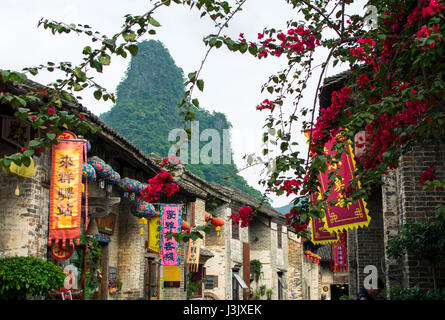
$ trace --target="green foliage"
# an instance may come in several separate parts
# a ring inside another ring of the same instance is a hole
[[[80,239],[80,243],[86,245],[86,266],[86,281],[85,298],[88,299],[95,291],[98,285],[97,277],[96,276],[98,271],[100,271],[101,249],[99,242],[95,239],[81,234]],[[85,250],[80,246],[75,248],[77,254],[73,256],[72,262],[74,266],[76,266],[81,273],[83,272],[82,259],[83,250]]]
[[[253,273],[255,281],[259,281],[258,280],[263,273],[262,270],[262,263],[258,260],[255,259],[250,261],[250,270],[252,275]]]
[[[151,40],[140,42],[138,55],[132,58],[125,77],[118,86],[116,103],[110,111],[102,114],[99,118],[118,131],[144,152],[148,154],[153,152],[163,157],[167,157],[174,142],[168,141],[168,135],[173,128],[184,128],[183,120],[185,113],[178,109],[178,103],[184,96],[184,75],[182,69],[176,66],[167,49],[158,41]],[[201,178],[207,181],[229,186],[233,186],[257,198],[261,198],[261,192],[249,186],[244,178],[237,174],[238,170],[233,162],[229,164],[190,164],[190,157],[186,168]],[[193,112],[194,120],[199,121],[199,131],[202,132],[206,129],[216,129],[221,139],[220,144],[220,150],[223,150],[223,129],[230,129],[231,125],[224,114],[191,107],[190,111]],[[205,89],[203,80],[197,80],[197,85],[200,90]],[[190,73],[187,78],[194,81],[197,73]],[[209,142],[200,142],[200,150]],[[188,119],[188,128],[192,119]],[[220,154],[220,163],[224,162]],[[189,155],[192,149],[189,144]]]
[[[0,259],[0,299],[23,299],[30,296],[46,295],[52,289],[58,290],[63,287],[63,283],[66,276],[63,270],[63,268],[47,260],[29,256],[27,257],[8,257]]]
[[[415,256],[415,258],[420,260],[425,259],[432,263],[434,265],[445,265],[445,219],[443,214],[439,214],[436,220],[430,220],[422,223],[418,222],[410,222],[405,224],[400,234],[396,237],[390,240],[387,246],[386,250],[389,257],[398,258],[407,252]]]
[[[423,290],[425,291],[420,290],[419,286],[415,285],[414,287],[408,288],[402,288],[395,286],[391,287],[389,294],[391,300],[445,300],[445,288],[434,290],[435,289]]]
[[[193,273],[188,273],[187,276],[187,294],[186,296],[187,300],[198,294],[200,288],[203,280],[201,279],[195,282],[193,282]]]

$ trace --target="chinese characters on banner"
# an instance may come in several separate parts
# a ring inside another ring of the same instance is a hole
[[[347,231],[343,232],[339,235],[340,241],[337,243],[332,243],[331,246],[331,269],[335,272],[347,272],[347,251],[346,232]]]
[[[183,206],[180,204],[160,204],[160,264],[164,266],[180,266],[180,245],[172,236],[169,240],[167,234],[170,233],[177,233],[181,232],[181,223]]]
[[[154,217],[149,219],[149,224],[148,229],[149,227],[148,236],[148,249],[156,253],[159,253],[160,241],[160,217]]]
[[[327,200],[328,203],[335,199],[336,204],[325,208],[325,229],[329,232],[338,232],[348,228],[351,229],[359,227],[368,227],[370,220],[365,202],[361,199],[355,203],[351,203],[345,206],[345,198],[341,191],[349,185],[349,181],[353,179],[354,163],[352,149],[349,145],[348,152],[343,153],[338,164],[328,164],[326,172],[320,174],[319,177],[321,188],[321,193],[325,192],[328,187],[328,176],[331,171],[338,169],[342,180],[336,179]],[[335,155],[336,151],[331,149],[335,141],[335,137],[331,137],[331,139],[325,144],[324,151],[326,155]],[[315,201],[319,195],[311,196],[311,201]],[[305,131],[306,136],[309,137],[308,131]]]
[[[337,242],[338,241],[338,237],[336,232],[330,232],[325,229],[325,219],[323,218],[312,218],[311,221],[311,228],[312,234],[311,241],[315,244],[321,244]]]
[[[51,246],[53,240],[56,242],[69,240],[70,245],[75,237],[79,243],[81,218],[81,197],[82,175],[82,167],[84,146],[85,140],[59,140],[57,145],[52,145],[51,156],[51,170],[50,193],[49,218],[49,228],[48,245]]]

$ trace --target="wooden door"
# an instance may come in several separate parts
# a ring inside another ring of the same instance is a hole
[[[160,286],[160,279],[159,264],[153,259],[148,259],[147,264],[147,268],[145,276],[145,299],[148,300],[159,300],[159,296],[160,292],[159,288]]]

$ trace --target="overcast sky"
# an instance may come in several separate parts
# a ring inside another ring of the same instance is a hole
[[[0,36],[2,49],[0,53],[0,68],[19,71],[25,67],[37,66],[41,63],[67,61],[77,64],[81,62],[83,46],[92,45],[88,38],[74,34],[53,35],[42,27],[37,28],[37,22],[43,17],[52,20],[78,24],[88,24],[94,29],[110,37],[121,30],[124,14],[144,14],[153,4],[146,0],[38,0],[1,0],[0,21]],[[201,107],[211,111],[224,112],[232,125],[232,144],[235,162],[239,168],[246,167],[243,155],[254,153],[261,156],[262,128],[266,114],[255,110],[256,105],[269,96],[260,93],[261,85],[265,83],[270,75],[285,68],[286,60],[273,57],[260,61],[247,54],[234,53],[222,48],[217,50],[212,50],[200,77],[205,81],[204,94],[195,90],[194,95],[199,98]],[[173,6],[157,10],[154,16],[162,25],[155,36],[144,35],[140,40],[155,39],[162,41],[179,67],[183,69],[185,75],[198,69],[206,51],[202,38],[216,31],[211,22],[206,19],[200,19],[196,10],[191,11],[185,7]],[[285,28],[288,20],[297,18],[289,5],[284,1],[274,0],[248,0],[242,12],[238,13],[230,23],[230,29],[224,33],[237,38],[242,31],[248,40],[256,40],[257,34],[265,27]],[[97,81],[113,93],[121,80],[130,60],[113,56],[110,66],[105,68],[103,74],[94,74]],[[82,104],[97,115],[109,110],[113,104],[108,102],[97,102],[89,91],[83,95]],[[254,167],[240,172],[253,187],[263,190],[257,183],[260,175],[260,168]],[[301,146],[302,157],[306,157],[306,148],[305,139],[300,132],[301,128],[294,127],[294,135]],[[316,84],[315,76],[302,103],[311,107]],[[47,84],[56,78],[50,73],[43,73],[32,79],[43,84]],[[275,207],[287,205],[292,198],[270,196]],[[346,67],[328,68],[328,75],[335,74]],[[323,59],[323,52],[317,59]]]

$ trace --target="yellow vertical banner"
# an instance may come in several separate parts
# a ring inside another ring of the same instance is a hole
[[[160,216],[154,217],[150,219],[149,218],[148,235],[148,249],[156,253],[159,253],[160,239]]]
[[[82,167],[84,141],[74,140],[59,140],[58,144],[52,146],[51,155],[50,205],[49,206],[49,228],[48,245],[51,246],[53,240],[57,242],[60,240],[63,241],[69,240],[72,245],[72,241],[75,237],[79,241],[80,234],[81,214],[81,201]]]

